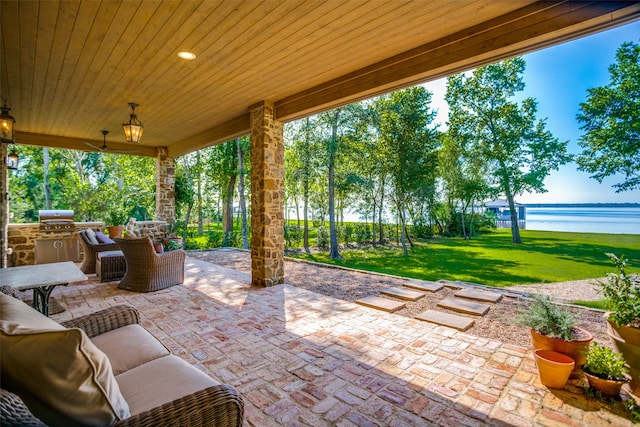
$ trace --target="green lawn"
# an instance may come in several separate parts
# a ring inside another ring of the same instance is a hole
[[[617,255],[623,254],[631,260],[629,272],[640,272],[640,235],[553,232],[521,230],[523,245],[512,245],[510,230],[499,229],[466,241],[460,238],[442,238],[418,242],[407,257],[403,256],[401,250],[389,249],[344,250],[341,254],[345,260],[333,261],[324,253],[299,258],[353,268],[427,280],[459,280],[501,287],[519,284],[554,282],[601,277],[615,270],[605,253],[611,252]]]

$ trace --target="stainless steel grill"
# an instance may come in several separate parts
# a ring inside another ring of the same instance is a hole
[[[71,232],[75,231],[74,216],[74,210],[39,210],[40,232]]]

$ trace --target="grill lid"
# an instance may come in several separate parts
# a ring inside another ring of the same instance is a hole
[[[40,223],[63,223],[74,222],[74,210],[39,210],[39,219]]]

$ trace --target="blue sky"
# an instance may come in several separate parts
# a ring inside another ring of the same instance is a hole
[[[615,52],[624,41],[640,42],[640,21],[629,24],[566,43],[528,54],[524,56],[527,63],[524,79],[526,86],[522,97],[534,97],[538,102],[539,118],[546,118],[547,128],[561,141],[569,140],[568,150],[574,155],[580,152],[578,141],[581,134],[576,116],[580,103],[586,101],[587,89],[607,84],[609,80],[608,66],[615,61]],[[547,193],[539,194],[525,194],[516,198],[517,203],[575,203],[640,202],[640,190],[617,193],[610,185],[620,181],[614,178],[605,179],[601,185],[586,173],[578,171],[575,163],[570,163],[549,175],[545,181]],[[444,100],[444,94],[446,90],[446,79],[441,79],[423,85],[434,94],[433,105],[438,111],[438,121],[443,123],[447,120],[448,109]]]

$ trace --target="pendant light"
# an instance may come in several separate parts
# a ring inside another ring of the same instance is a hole
[[[122,126],[128,143],[129,142],[140,143],[141,138],[143,133],[143,127],[142,123],[138,119],[135,113],[135,109],[139,105],[135,103],[128,103],[132,110],[129,121],[123,123]]]

